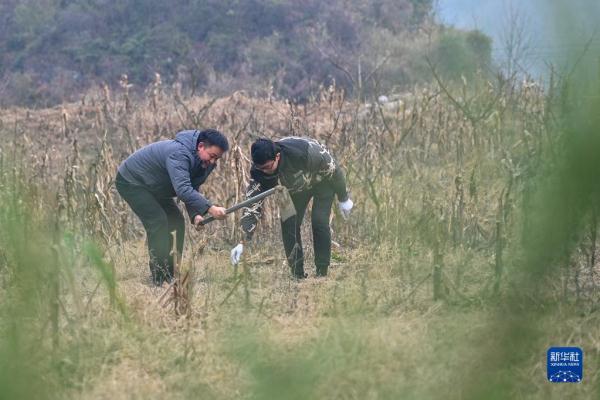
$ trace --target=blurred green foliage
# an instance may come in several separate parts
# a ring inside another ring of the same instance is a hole
[[[544,317],[558,314],[559,308],[569,306],[553,297],[552,287],[562,272],[581,263],[581,249],[585,246],[587,230],[596,228],[600,189],[598,182],[600,143],[600,84],[598,50],[585,44],[595,37],[595,31],[583,22],[591,15],[598,16],[600,11],[597,3],[590,0],[582,0],[574,4],[564,1],[543,4],[547,12],[554,17],[549,34],[556,38],[554,44],[571,54],[566,60],[558,58],[552,62],[564,73],[556,79],[560,81],[558,93],[550,92],[547,111],[552,128],[549,133],[552,145],[539,151],[535,167],[527,172],[527,184],[531,192],[521,205],[522,230],[516,234],[520,239],[509,246],[510,287],[502,304],[496,311],[495,320],[487,326],[484,336],[495,337],[481,353],[472,370],[477,376],[477,383],[464,385],[466,399],[506,399],[515,397],[517,383],[510,379],[510,371],[519,368],[534,359],[544,359],[539,355],[551,345],[579,346],[592,357],[597,357],[597,349],[573,339],[579,322],[567,324],[566,329],[572,332],[558,343],[546,340],[554,333],[552,328],[542,329]],[[589,308],[579,298],[574,305],[580,321],[584,321]],[[591,242],[590,254],[591,282],[595,285],[594,277],[595,241]],[[578,387],[568,393],[574,399],[583,388]],[[484,372],[477,367],[477,363],[488,363]],[[593,389],[597,398],[600,389],[596,384]],[[580,283],[576,280],[573,285],[578,288]]]
[[[90,322],[106,310],[118,309],[124,311],[115,291],[115,278],[111,268],[100,249],[80,235],[76,236],[59,229],[60,223],[51,202],[33,187],[26,187],[20,168],[15,167],[10,173],[0,168],[0,280],[0,399],[45,399],[64,398],[64,389],[78,389],[84,376],[97,368],[99,362],[105,363],[110,357],[110,350],[101,338],[110,326],[97,319],[97,326]],[[91,299],[85,301],[81,282],[82,272],[98,279],[98,297],[108,295],[110,302],[101,301],[92,310]],[[119,323],[119,317],[112,322]]]

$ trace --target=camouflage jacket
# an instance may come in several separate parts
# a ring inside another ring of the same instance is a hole
[[[276,142],[280,149],[280,159],[276,174],[268,175],[260,171],[253,166],[250,171],[251,179],[246,191],[246,198],[250,198],[276,186],[278,183],[286,187],[291,194],[307,191],[319,182],[328,182],[340,201],[345,201],[348,197],[344,174],[328,150],[314,139],[301,137],[287,137]],[[249,207],[244,208],[241,223],[247,239],[251,238],[256,228],[257,222],[261,215],[263,202],[261,201]]]

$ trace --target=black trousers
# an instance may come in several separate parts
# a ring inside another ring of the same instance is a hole
[[[154,284],[159,285],[174,276],[174,263],[171,251],[173,244],[173,239],[171,232],[176,231],[176,249],[180,260],[184,244],[185,224],[184,217],[172,197],[160,197],[140,185],[129,183],[118,173],[116,179],[116,187],[118,192],[129,205],[142,222],[147,235],[147,243],[149,255],[149,266]]]
[[[329,219],[335,194],[330,186],[325,182],[316,185],[308,191],[296,193],[291,195],[297,215],[281,222],[282,237],[288,263],[294,276],[300,278],[304,278],[304,258],[300,228],[308,204],[311,198],[313,199],[311,219],[316,270],[318,277],[327,275],[331,254],[331,235],[329,223]]]

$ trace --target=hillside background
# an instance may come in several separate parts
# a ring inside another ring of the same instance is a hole
[[[432,21],[433,0],[334,0],[327,2],[312,0],[295,1],[289,0],[201,0],[148,1],[130,0],[109,1],[99,0],[8,0],[0,5],[0,105],[47,106],[70,100],[77,100],[82,92],[95,85],[132,85],[136,91],[159,78],[166,84],[179,83],[188,93],[207,92],[214,95],[224,95],[240,89],[304,101],[322,85],[327,86],[333,83],[360,97],[400,91],[432,79],[424,57],[437,61],[441,73],[449,77],[469,76],[478,70],[491,71],[491,40],[477,31],[459,31],[441,27]]]

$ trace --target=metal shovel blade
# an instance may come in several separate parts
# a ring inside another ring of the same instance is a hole
[[[278,192],[276,197],[276,201],[278,205],[280,217],[283,222],[290,218],[296,216],[296,210],[291,197],[287,189],[282,186],[277,186]]]

